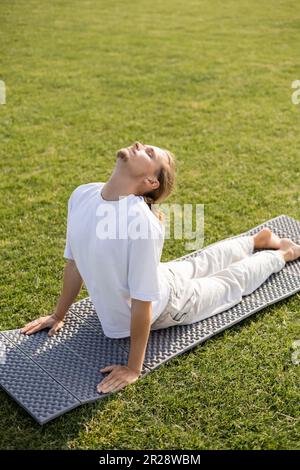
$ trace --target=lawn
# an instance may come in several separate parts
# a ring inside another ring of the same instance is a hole
[[[291,83],[300,77],[299,65],[300,17],[298,0],[226,0],[169,0],[149,2],[145,0],[72,0],[2,0],[0,6],[0,79],[6,83],[6,105],[0,105],[1,223],[1,260],[0,329],[16,328],[53,309],[60,291],[62,274],[68,197],[77,185],[93,181],[106,181],[114,165],[116,151],[136,140],[167,148],[175,154],[178,162],[176,189],[166,202],[205,204],[205,245],[241,232],[282,213],[300,219],[299,175],[299,129],[300,107],[291,103]],[[292,343],[300,337],[299,293],[260,312],[249,319],[164,365],[144,378],[104,400],[78,408],[40,428],[5,392],[0,391],[0,449],[299,449],[300,436],[299,411],[299,367],[291,361]],[[166,239],[162,262],[186,254],[185,241]],[[78,299],[88,296],[84,289]]]

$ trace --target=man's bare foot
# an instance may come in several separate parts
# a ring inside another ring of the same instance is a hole
[[[300,245],[294,242],[288,238],[282,238],[280,241],[280,246],[279,251],[281,251],[283,255],[286,262],[295,260],[300,257]]]
[[[280,241],[281,241],[280,237],[276,235],[267,227],[265,227],[259,232],[255,235],[254,236],[254,248],[257,249],[279,249],[280,247]]]

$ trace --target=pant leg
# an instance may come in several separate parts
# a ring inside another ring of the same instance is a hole
[[[233,263],[224,269],[207,277],[188,279],[183,276],[175,275],[172,282],[170,300],[165,310],[153,325],[153,329],[183,324],[190,324],[202,320],[231,308],[242,300],[242,296],[250,294],[262,284],[271,274],[279,271],[284,267],[285,263],[282,253],[277,250],[263,250]]]
[[[210,275],[223,269],[235,262],[240,260],[253,253],[254,247],[254,241],[253,236],[247,236],[249,235],[227,240],[222,240],[206,248],[197,255],[189,259],[177,261],[173,261],[164,262],[163,264],[177,274],[179,270],[182,274],[190,279],[202,277]]]

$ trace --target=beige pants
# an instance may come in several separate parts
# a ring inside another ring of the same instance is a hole
[[[171,287],[169,300],[164,310],[151,326],[151,330],[164,328],[175,325],[190,324],[202,320],[231,308],[242,300],[242,296],[250,294],[256,289],[273,273],[280,271],[286,265],[282,253],[277,250],[263,250],[253,254],[254,244],[253,236],[244,235],[233,239],[223,240],[205,249],[196,256],[186,260],[165,262],[168,268],[167,273],[168,281]]]

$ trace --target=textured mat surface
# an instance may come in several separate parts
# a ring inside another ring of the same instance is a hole
[[[130,342],[130,338],[114,339],[107,338],[104,334],[93,305],[89,297],[73,304],[68,312],[64,326],[57,334],[50,338],[47,331],[42,331],[30,336],[23,336],[18,329],[0,332],[0,386],[37,421],[42,424],[82,404],[104,398],[110,394],[97,394],[96,386],[104,376],[99,370],[109,364],[127,364]],[[257,289],[252,294],[245,296],[239,304],[223,312],[191,325],[182,325],[151,331],[145,356],[142,377],[170,359],[190,349],[267,306],[294,294],[300,290],[300,259],[288,263],[280,272],[273,274]],[[230,238],[256,233],[263,227],[267,226],[282,237],[289,237],[300,244],[300,222],[288,216],[281,215],[247,231]],[[206,247],[176,259],[176,261],[196,256]]]

